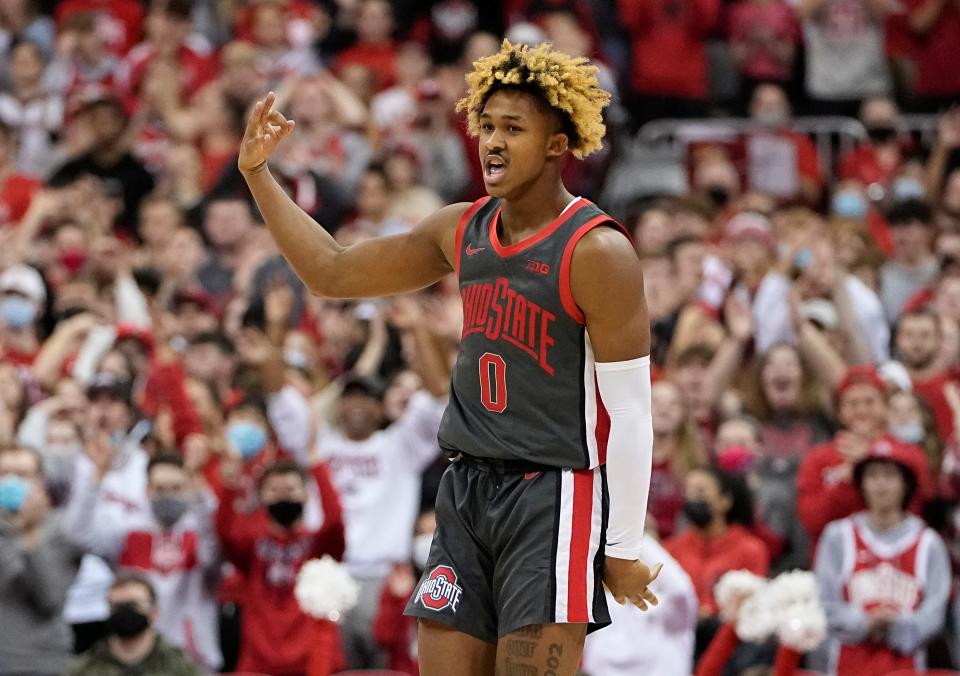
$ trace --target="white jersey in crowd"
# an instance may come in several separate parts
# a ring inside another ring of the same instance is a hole
[[[660,603],[644,612],[629,603],[620,606],[607,591],[607,598],[612,624],[603,630],[590,634],[585,641],[582,664],[582,671],[589,676],[635,676],[639,674],[662,676],[689,676],[692,672],[698,602],[692,581],[676,560],[652,537],[645,535],[643,541],[644,559],[649,562],[663,562],[663,569],[651,586]]]
[[[217,671],[222,664],[218,630],[218,606],[215,594],[220,562],[218,542],[213,523],[216,499],[209,491],[197,492],[187,513],[168,531],[163,532],[149,511],[121,519],[112,518],[106,503],[108,494],[106,479],[98,485],[90,474],[84,472],[75,480],[66,513],[67,536],[83,549],[100,557],[113,567],[136,570],[148,578],[156,591],[158,616],[156,628],[167,641],[180,648],[210,671]]]
[[[129,525],[139,523],[151,513],[146,493],[148,454],[138,446],[128,443],[118,452],[113,464],[101,482],[100,499],[97,504],[95,517],[97,521],[114,524],[125,528]],[[99,557],[87,553],[83,558],[76,578],[68,591],[63,618],[70,624],[84,623],[105,620],[109,613],[107,594],[114,577],[111,567]],[[84,455],[77,457],[75,482],[91,482],[96,469],[93,463]]]
[[[413,528],[419,508],[422,472],[435,458],[439,451],[436,435],[446,402],[421,391],[412,397],[406,410],[397,421],[363,441],[351,441],[333,427],[323,427],[318,432],[316,443],[319,454],[328,464],[333,482],[339,492],[343,509],[346,534],[345,563],[352,574],[362,577],[379,577],[387,574],[393,563],[410,559]]]

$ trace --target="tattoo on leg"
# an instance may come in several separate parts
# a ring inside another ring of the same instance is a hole
[[[533,657],[537,644],[537,642],[514,639],[507,640],[507,654],[514,657],[529,658]]]
[[[537,639],[541,638],[542,634],[542,625],[528,625],[517,630],[515,633],[528,638]]]
[[[556,676],[556,670],[560,665],[560,658],[563,653],[563,648],[562,644],[555,643],[551,643],[549,647],[547,663],[548,670],[545,672],[544,676]]]
[[[537,668],[529,664],[521,663],[514,663],[508,658],[504,662],[505,670],[502,674],[502,676],[538,676],[539,672]]]

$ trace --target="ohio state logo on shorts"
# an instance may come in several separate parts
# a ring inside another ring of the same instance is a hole
[[[450,608],[455,613],[462,593],[462,588],[457,585],[457,575],[450,566],[441,565],[434,568],[422,583],[417,593],[417,602],[426,608],[438,612]]]

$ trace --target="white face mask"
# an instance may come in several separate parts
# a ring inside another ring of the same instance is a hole
[[[429,555],[433,534],[422,534],[414,537],[412,551],[412,559],[415,566],[421,570],[425,569]]]
[[[911,422],[900,424],[891,424],[889,427],[890,434],[899,440],[906,443],[915,444],[922,442],[925,436],[925,431],[923,425],[919,422]]]

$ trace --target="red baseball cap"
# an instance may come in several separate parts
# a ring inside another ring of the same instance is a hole
[[[886,461],[896,463],[912,475],[919,490],[924,483],[923,479],[927,471],[926,457],[920,449],[913,445],[903,443],[889,437],[881,437],[870,445],[865,456],[858,461],[853,468],[854,485],[859,488],[865,466],[871,462],[880,461]]]
[[[836,389],[836,397],[838,401],[847,390],[854,386],[864,384],[873,386],[882,393],[886,393],[886,385],[878,370],[873,365],[859,365],[848,368]]]

